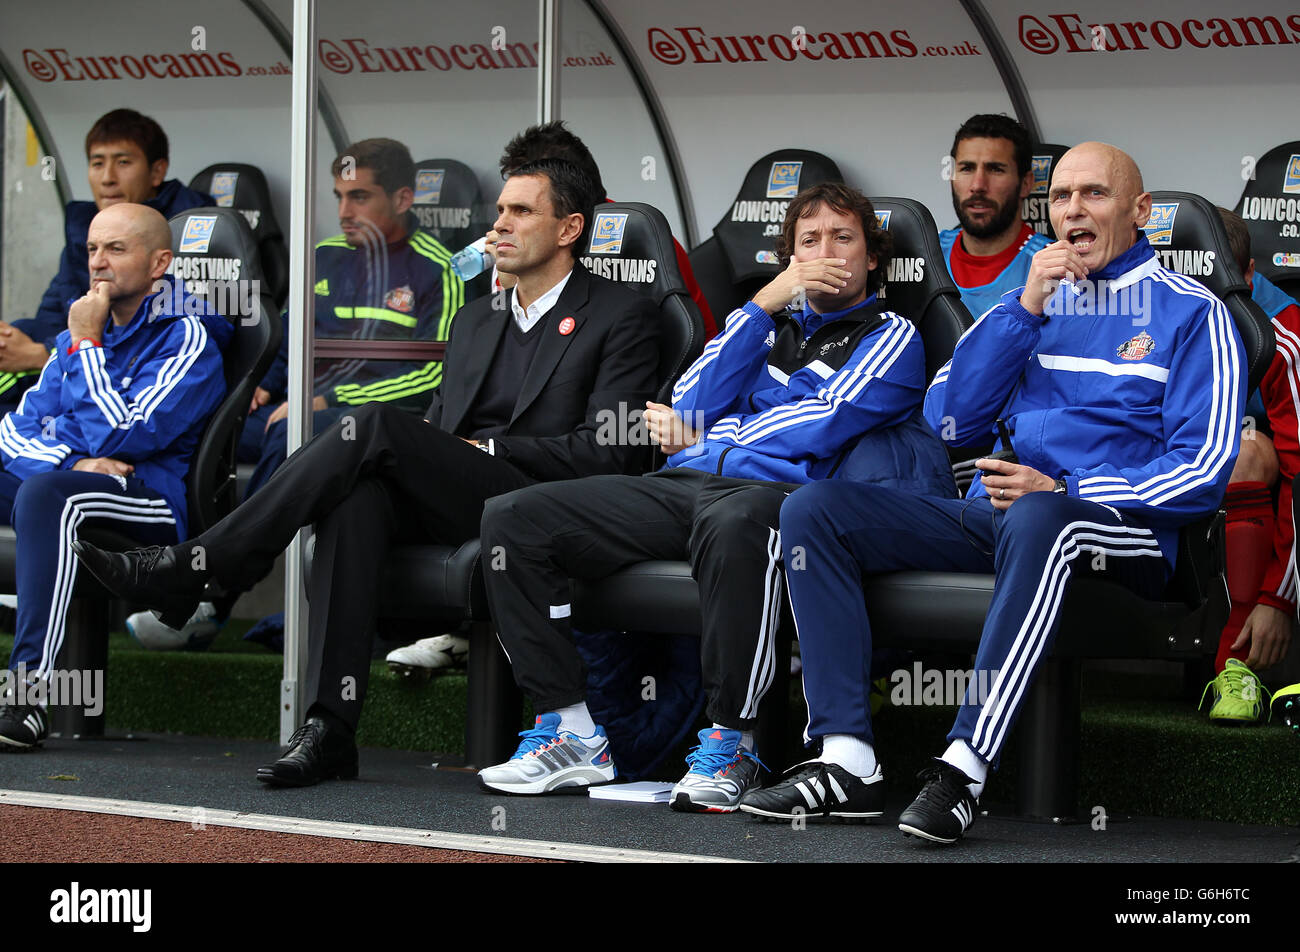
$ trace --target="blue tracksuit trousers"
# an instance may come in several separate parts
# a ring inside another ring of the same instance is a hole
[[[1106,506],[1051,492],[1029,493],[999,513],[985,495],[971,500],[916,496],[865,483],[827,480],[798,489],[783,504],[780,527],[790,595],[798,629],[810,717],[805,739],[810,741],[828,734],[846,734],[872,741],[869,706],[872,636],[861,588],[862,575],[901,570],[995,573],[997,580],[975,662],[975,673],[948,740],[964,739],[985,762],[995,763],[1043,657],[1048,653],[1059,625],[1060,608],[1067,583],[1074,573],[1103,575],[1145,597],[1158,597],[1166,581],[1169,568],[1150,529]],[[981,682],[990,688],[982,704],[974,693]],[[792,552],[802,556],[795,571]]]
[[[8,667],[15,670],[25,665],[28,678],[50,676],[63,641],[66,617],[76,578],[81,568],[70,547],[84,526],[106,527],[137,540],[143,545],[176,543],[176,523],[167,501],[134,477],[118,478],[104,474],[58,469],[21,480],[0,469],[0,522],[9,521],[17,535],[16,574],[18,604],[16,634]]]

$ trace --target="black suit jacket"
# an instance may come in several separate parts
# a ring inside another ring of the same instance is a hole
[[[649,447],[629,445],[628,439],[609,440],[612,431],[622,435],[634,430],[635,419],[628,416],[654,397],[657,384],[659,313],[651,300],[609,280],[591,274],[578,262],[556,304],[540,320],[542,337],[529,370],[521,382],[507,433],[494,438],[495,452],[540,481],[585,477],[599,473],[643,473],[650,462]],[[442,380],[424,419],[457,436],[467,436],[466,427],[512,313],[508,296],[492,295],[466,304],[455,316],[445,355]],[[573,330],[562,335],[560,323],[572,318]]]

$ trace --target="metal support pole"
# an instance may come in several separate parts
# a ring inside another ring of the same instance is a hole
[[[552,122],[560,117],[560,0],[539,0],[538,123]]]
[[[311,372],[314,331],[314,172],[316,116],[316,37],[314,0],[294,0],[291,133],[290,274],[287,332],[292,328],[295,345],[289,352],[288,382],[291,410],[287,419],[289,453],[296,451],[310,436],[312,395]],[[287,550],[285,568],[285,616],[284,665],[280,696],[280,738],[282,745],[302,722],[304,702],[298,688],[304,682],[307,662],[303,633],[308,613],[302,585],[302,556],[305,531],[300,531]]]

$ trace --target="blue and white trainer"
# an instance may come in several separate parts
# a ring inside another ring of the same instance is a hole
[[[740,745],[741,735],[739,731],[722,728],[708,728],[699,732],[700,745],[692,749],[687,758],[688,772],[673,788],[669,799],[672,809],[684,812],[729,813],[735,811],[742,797],[749,791],[759,787],[759,771],[766,768],[752,752]]]
[[[559,730],[561,719],[555,712],[538,715],[533,729],[520,733],[521,743],[512,757],[505,763],[481,770],[478,775],[483,787],[512,794],[527,795],[543,794],[565,788],[593,786],[613,781],[617,776],[604,730],[598,726],[591,737],[581,738],[570,732]]]

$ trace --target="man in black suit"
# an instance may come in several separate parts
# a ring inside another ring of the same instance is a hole
[[[228,589],[262,576],[300,527],[316,523],[316,547],[309,593],[307,716],[281,760],[258,769],[258,780],[274,785],[301,786],[358,773],[354,733],[363,703],[375,633],[379,579],[388,546],[403,542],[461,543],[477,536],[484,503],[495,495],[540,482],[605,473],[639,472],[646,464],[637,448],[598,440],[598,420],[621,406],[642,406],[656,388],[658,314],[650,300],[589,272],[574,260],[584,245],[596,196],[587,175],[567,160],[549,159],[524,165],[506,180],[497,204],[498,268],[519,278],[514,291],[470,302],[455,317],[444,363],[444,378],[423,421],[381,403],[368,403],[320,434],[286,461],[261,491],[201,536],[172,547],[114,555],[86,545],[77,554],[97,577],[121,596],[163,610],[163,622],[178,627],[191,615],[210,576]]]

